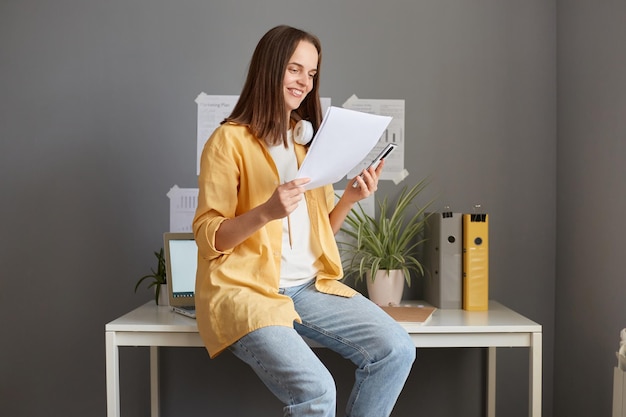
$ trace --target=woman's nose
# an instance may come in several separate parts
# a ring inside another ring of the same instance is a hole
[[[300,78],[299,76],[298,82],[302,85],[308,87],[311,81],[311,78],[307,75],[309,74],[303,74]]]

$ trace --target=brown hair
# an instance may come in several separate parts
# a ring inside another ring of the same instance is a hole
[[[290,121],[285,119],[286,111],[283,92],[283,81],[288,62],[300,42],[307,41],[314,45],[318,52],[318,70],[315,76],[312,89],[305,98],[298,109],[292,111],[292,119],[296,120],[303,119],[312,122],[314,132],[318,129],[322,117],[319,96],[319,71],[321,64],[321,43],[317,37],[302,30],[287,26],[281,25],[270,30],[262,37],[257,45],[250,62],[247,78],[238,101],[231,114],[225,121],[246,125],[255,136],[270,145],[287,144],[286,132],[290,127]]]

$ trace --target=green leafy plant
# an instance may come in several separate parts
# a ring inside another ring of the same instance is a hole
[[[425,179],[410,188],[404,187],[395,204],[391,204],[386,196],[382,202],[378,200],[379,214],[378,220],[368,215],[360,204],[349,213],[341,230],[352,239],[346,242],[339,242],[340,249],[344,257],[343,265],[347,276],[355,276],[356,281],[362,280],[368,271],[373,281],[379,270],[391,270],[398,269],[402,270],[407,284],[411,285],[411,272],[424,274],[423,264],[417,259],[418,249],[425,241],[423,234],[427,217],[426,210],[432,202],[428,203],[409,218],[409,208],[414,206],[413,201],[423,191],[427,184]]]
[[[166,284],[166,266],[165,261],[164,250],[162,247],[159,252],[154,251],[154,254],[158,260],[157,270],[155,271],[152,267],[150,271],[153,273],[142,276],[138,281],[135,286],[135,293],[143,281],[150,279],[153,280],[148,284],[148,288],[155,288],[155,301],[158,305],[158,301],[161,289],[161,285]]]

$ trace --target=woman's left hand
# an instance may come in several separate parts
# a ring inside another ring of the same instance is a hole
[[[384,160],[381,160],[376,169],[370,167],[369,169],[363,170],[362,174],[357,176],[350,181],[349,182],[344,192],[343,197],[347,199],[348,202],[354,203],[368,197],[377,190],[378,180],[384,166]]]
[[[334,233],[337,234],[341,228],[344,221],[349,212],[352,208],[354,204],[363,199],[368,197],[377,190],[378,180],[384,165],[384,160],[381,160],[376,169],[372,168],[363,171],[361,175],[354,178],[349,182],[343,194],[330,214],[330,222]]]

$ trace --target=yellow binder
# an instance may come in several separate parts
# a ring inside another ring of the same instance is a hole
[[[488,272],[489,268],[488,223],[488,216],[485,214],[463,214],[463,309],[470,311],[481,311],[488,310],[489,288]]]

